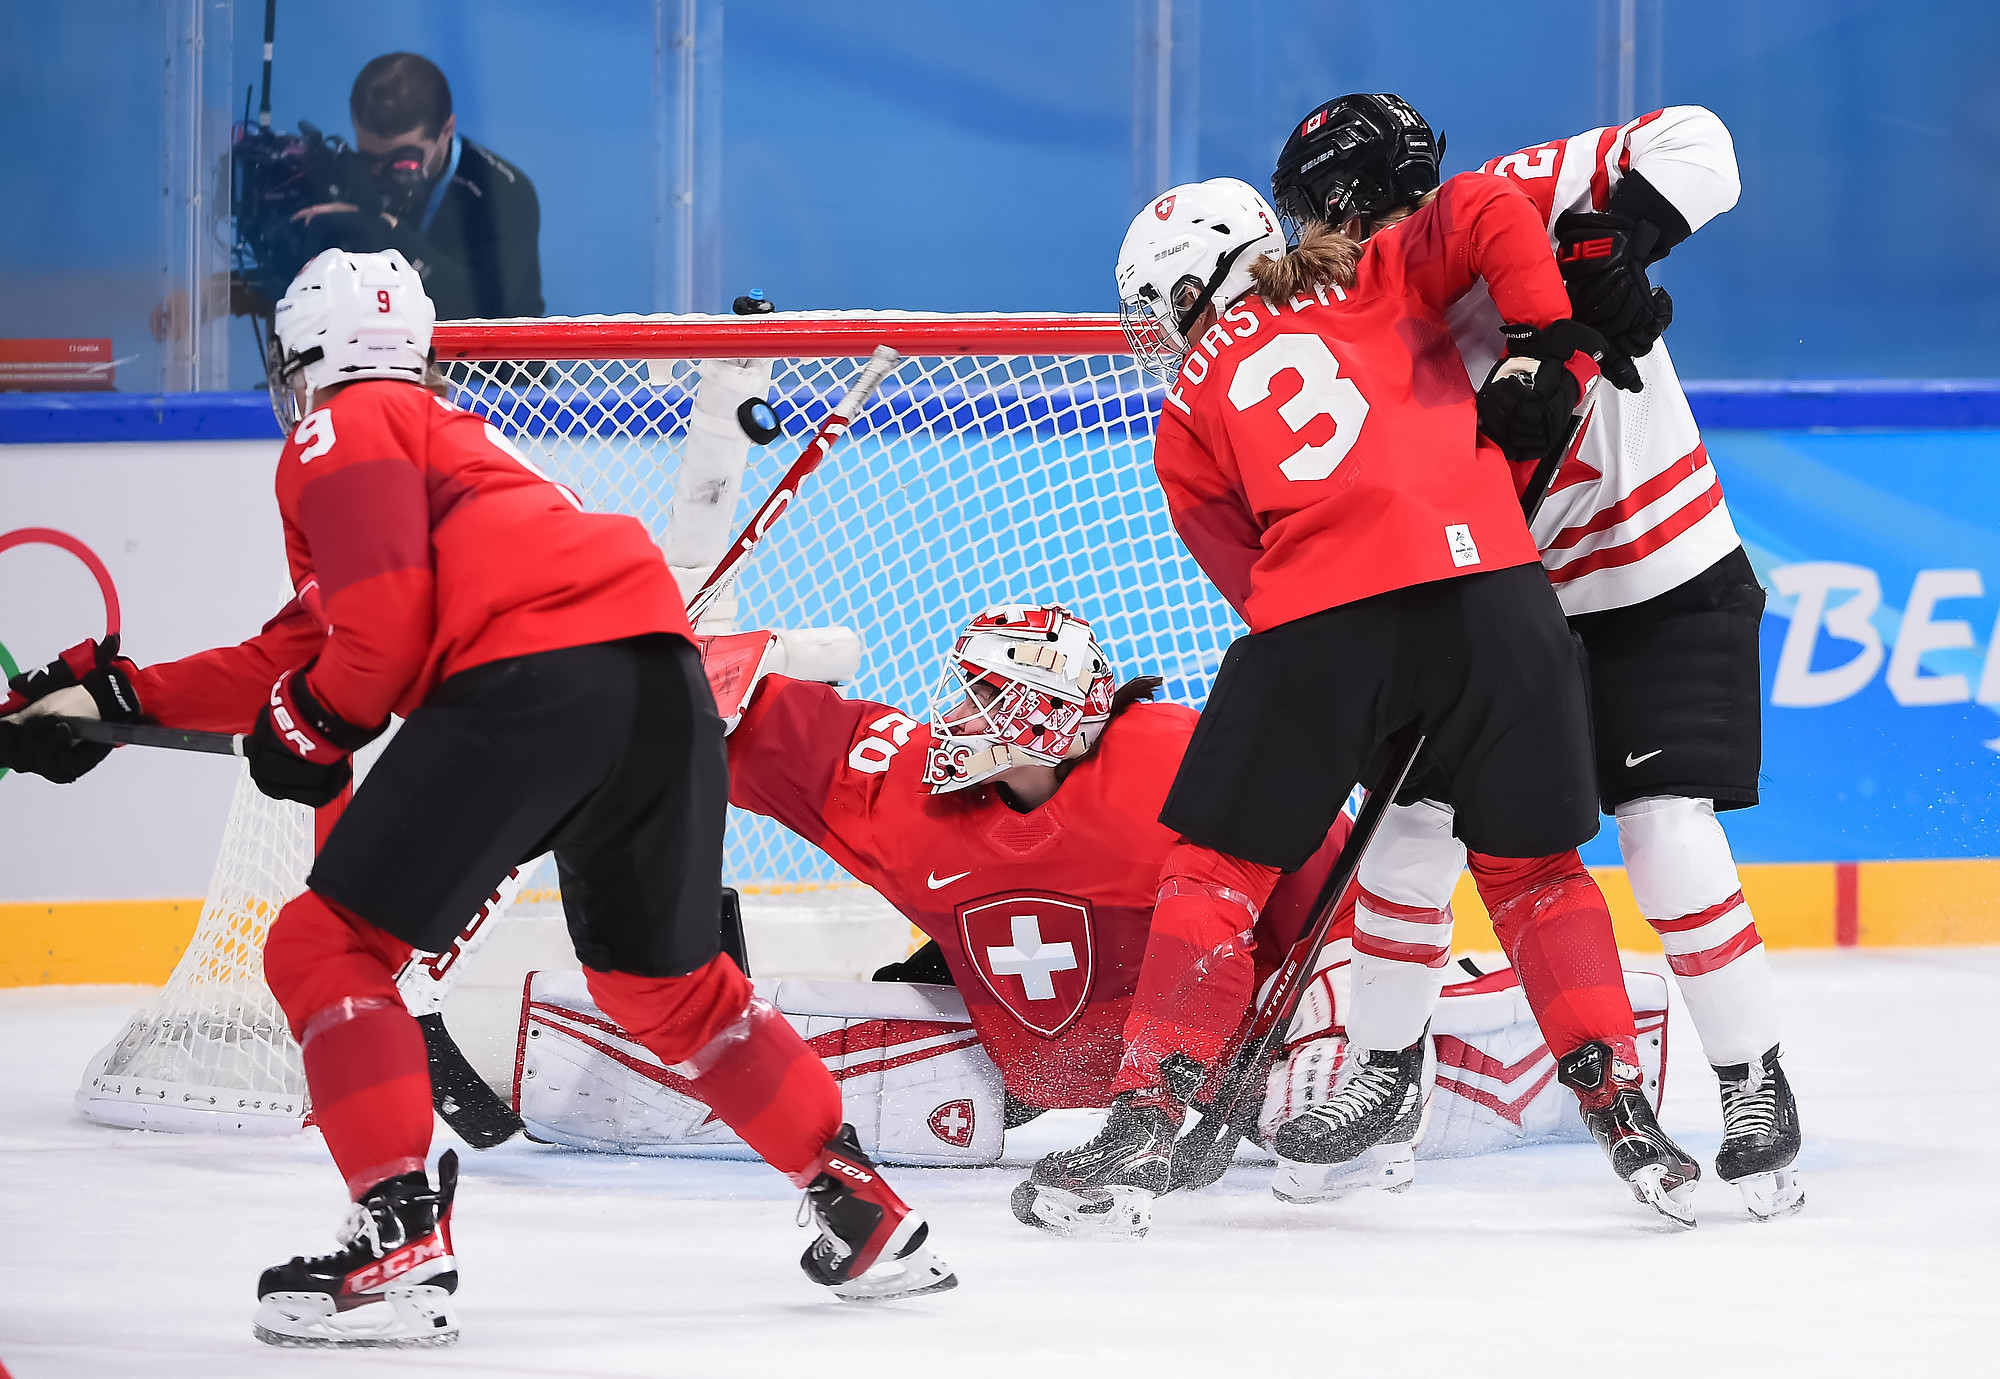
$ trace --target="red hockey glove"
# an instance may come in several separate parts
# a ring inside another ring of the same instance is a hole
[[[308,667],[286,672],[273,684],[267,705],[260,711],[251,735],[245,740],[244,751],[252,778],[263,793],[272,798],[295,801],[316,808],[331,802],[352,779],[350,753],[379,735],[381,730],[356,727],[324,707],[310,689]]]
[[[79,742],[46,718],[51,715],[134,723],[142,718],[142,709],[131,676],[138,670],[134,663],[118,656],[118,638],[115,633],[102,642],[86,639],[47,665],[17,675],[8,682],[10,694],[0,706],[0,766],[42,776],[56,783],[70,783],[100,764],[112,749],[109,745]]]

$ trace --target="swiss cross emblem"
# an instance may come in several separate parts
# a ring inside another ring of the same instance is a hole
[[[1156,202],[1153,209],[1156,217],[1164,221],[1170,218],[1177,198],[1176,195],[1168,195]]]
[[[961,1148],[969,1147],[973,1137],[975,1121],[974,1103],[969,1099],[960,1098],[946,1102],[936,1107],[927,1118],[927,1124],[932,1133],[943,1142]]]
[[[988,990],[1025,1028],[1045,1038],[1056,1038],[1081,1015],[1090,992],[1094,970],[1094,951],[1089,907],[1083,902],[1047,894],[1030,893],[1003,899],[987,900],[959,909],[958,918],[965,953]]]

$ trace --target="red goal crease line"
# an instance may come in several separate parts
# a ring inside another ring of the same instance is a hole
[[[440,361],[755,358],[825,357],[866,358],[878,345],[889,344],[905,355],[1129,355],[1131,350],[1115,315],[1105,313],[971,316],[898,314],[827,315],[782,313],[762,316],[567,318],[441,322],[434,328],[433,343]]]

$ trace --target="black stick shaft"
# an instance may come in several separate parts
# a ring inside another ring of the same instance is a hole
[[[243,735],[168,728],[149,724],[112,723],[94,719],[58,718],[58,722],[75,738],[82,741],[115,745],[133,745],[201,753],[242,756]]]

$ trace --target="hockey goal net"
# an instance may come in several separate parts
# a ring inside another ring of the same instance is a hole
[[[595,510],[627,512],[646,523],[685,582],[698,580],[781,477],[872,351],[885,343],[904,356],[803,491],[760,540],[729,599],[713,608],[703,630],[785,628],[859,642],[859,667],[824,677],[849,681],[851,693],[894,705],[922,721],[948,641],[978,609],[1006,600],[1059,601],[1090,620],[1122,676],[1160,674],[1172,699],[1199,705],[1239,623],[1175,536],[1149,461],[1160,386],[1137,369],[1112,316],[956,316],[858,312],[719,317],[629,317],[451,323],[436,328],[436,347],[458,404],[485,415],[524,457]],[[259,1097],[304,1106],[298,1056],[262,983],[261,936],[278,907],[302,886],[311,851],[310,816],[267,801],[247,787],[238,793],[197,935],[166,988],[92,1071],[78,1100],[98,1119],[165,1126],[167,1103],[231,1129]],[[831,860],[767,820],[731,810],[724,877],[749,893],[853,884]],[[782,430],[761,445],[746,430],[746,407],[763,398]]]

